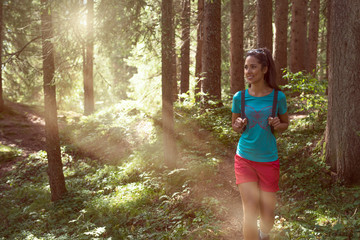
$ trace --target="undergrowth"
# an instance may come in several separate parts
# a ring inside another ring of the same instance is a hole
[[[26,160],[17,162],[13,170],[0,180],[0,186],[6,186],[6,191],[0,192],[0,239],[183,239],[216,238],[219,234],[217,222],[211,209],[212,201],[199,201],[193,198],[192,185],[215,174],[219,159],[209,151],[205,160],[197,150],[188,148],[183,144],[178,169],[170,171],[164,167],[160,140],[156,140],[157,131],[151,119],[145,118],[135,109],[124,111],[125,106],[115,106],[95,115],[78,119],[66,118],[67,127],[62,132],[62,155],[63,167],[68,193],[61,201],[50,203],[50,191],[47,174],[47,160],[46,153],[42,151],[32,155]],[[117,151],[113,144],[118,148],[126,147],[126,151]],[[139,127],[146,127],[141,132]],[[117,154],[116,159],[110,158]],[[88,158],[93,155],[94,159]]]

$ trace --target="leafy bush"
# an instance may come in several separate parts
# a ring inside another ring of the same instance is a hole
[[[120,104],[115,105],[89,116],[82,117],[78,120],[68,119],[68,125],[62,132],[63,140],[68,146],[68,151],[75,151],[79,154],[101,160],[101,161],[114,164],[129,156],[137,146],[154,142],[155,134],[152,121],[145,114],[141,112],[135,107],[133,102],[124,101]]]
[[[286,72],[284,78],[288,79],[288,84],[283,87],[295,96],[295,97],[290,98],[289,110],[294,113],[299,113],[301,112],[306,114],[305,120],[314,122],[313,121],[320,118],[324,121],[326,119],[327,107],[327,95],[326,97],[327,81],[325,80],[320,80],[310,74],[308,74],[301,72],[294,73],[290,72]]]
[[[22,152],[22,150],[14,147],[8,146],[7,146],[0,144],[0,163],[1,163],[5,162],[10,161],[19,156],[21,156]]]

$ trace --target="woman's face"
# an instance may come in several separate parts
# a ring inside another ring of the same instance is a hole
[[[244,70],[245,75],[246,79],[249,84],[254,84],[264,81],[264,76],[267,70],[267,67],[262,67],[257,58],[253,56],[248,56],[245,61]]]

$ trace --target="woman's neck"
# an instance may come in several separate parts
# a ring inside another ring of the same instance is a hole
[[[265,96],[271,93],[273,89],[264,82],[266,81],[262,81],[255,84],[251,84],[251,85],[248,91],[251,96],[260,97]]]

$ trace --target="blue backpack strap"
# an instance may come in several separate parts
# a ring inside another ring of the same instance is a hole
[[[242,91],[241,92],[241,118],[244,119],[246,118],[245,109],[245,90],[244,90]],[[243,131],[245,131],[246,127],[245,125],[242,130]]]
[[[245,111],[245,90],[244,90],[242,91],[241,92],[241,117],[242,119],[246,118]]]
[[[276,110],[278,98],[278,90],[275,89],[274,92],[273,104],[272,108],[272,112],[271,116],[273,119],[276,115]],[[271,129],[272,133],[274,133],[274,129],[271,125]]]

